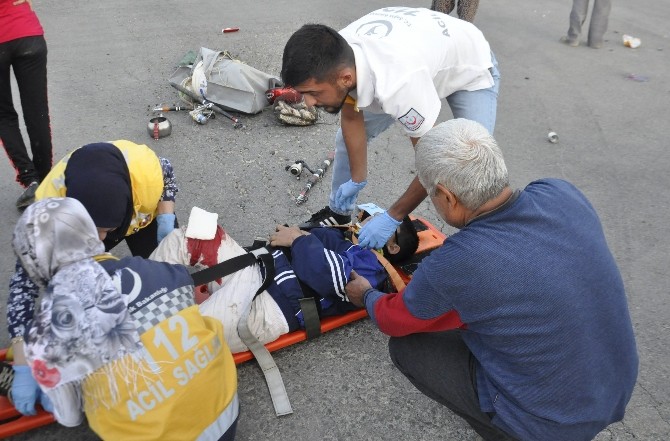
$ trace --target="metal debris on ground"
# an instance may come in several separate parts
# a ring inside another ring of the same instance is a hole
[[[296,204],[298,206],[307,201],[308,197],[308,194],[313,186],[322,178],[327,170],[334,160],[334,150],[328,153],[327,158],[322,161],[321,166],[308,177],[307,182],[305,186],[298,196],[295,198]]]
[[[190,111],[193,110],[193,106],[184,106],[172,105],[170,106],[157,106],[152,109],[153,112],[159,112],[178,111],[186,110]]]

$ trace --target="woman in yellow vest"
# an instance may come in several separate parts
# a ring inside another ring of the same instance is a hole
[[[57,421],[66,426],[75,426],[84,422],[84,414],[91,428],[104,440],[144,441],[153,440],[211,440],[230,441],[234,439],[239,411],[236,370],[232,355],[224,338],[222,325],[218,320],[202,316],[194,301],[193,280],[184,266],[128,257],[118,260],[105,253],[93,222],[80,202],[71,198],[47,198],[28,207],[15,226],[12,245],[22,265],[42,292],[40,307],[25,337],[25,353],[28,364],[42,391],[50,398]]]
[[[124,140],[110,142],[89,144],[72,152],[55,165],[36,190],[36,201],[48,197],[73,197],[81,202],[94,220],[108,251],[125,238],[132,255],[138,255],[146,258],[156,247],[159,241],[175,227],[175,217],[174,212],[175,196],[178,191],[171,164],[167,159],[158,157],[149,147]]]
[[[148,257],[162,238],[175,228],[174,199],[178,190],[170,161],[160,158],[147,146],[122,140],[109,143],[88,144],[69,154],[55,165],[36,190],[36,199],[68,196],[80,200],[95,223],[107,251],[124,239],[133,255]],[[7,309],[7,324],[17,367],[23,364],[23,340],[27,327],[33,319],[38,287],[31,281],[21,264],[17,263],[15,273],[10,281]],[[12,394],[17,410],[26,415],[35,414],[35,403],[39,388],[28,372],[15,368],[15,381],[12,387]]]

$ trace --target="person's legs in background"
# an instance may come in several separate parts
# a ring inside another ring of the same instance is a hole
[[[569,28],[567,33],[567,37],[562,37],[561,41],[571,46],[578,46],[583,24],[586,18],[588,11],[589,0],[573,0],[573,3],[570,15],[569,24]]]
[[[591,19],[590,21],[588,37],[588,45],[593,48],[601,48],[603,43],[603,38],[608,26],[608,21],[611,9],[611,0],[594,0]]]
[[[0,44],[0,139],[16,172],[16,181],[27,188],[17,201],[17,208],[23,208],[32,202],[37,185],[48,173],[52,165],[52,148],[47,96],[47,86],[46,71],[47,53],[46,42],[42,36],[27,37]],[[25,123],[31,143],[33,160],[29,155],[19,128],[18,115],[14,107],[10,79],[10,67],[12,68],[19,88]]]
[[[335,157],[333,167],[333,172],[331,182],[331,191],[329,201],[329,205],[331,210],[338,214],[349,215],[352,213],[341,213],[333,209],[335,196],[339,187],[351,178],[349,163],[349,159],[341,128],[337,130],[335,145]],[[368,142],[383,132],[393,123],[394,119],[389,115],[372,113],[364,111],[365,125]]]
[[[457,14],[460,19],[470,22],[473,22],[479,5],[479,0],[459,0],[457,7]]]
[[[15,60],[13,67],[20,93],[24,119],[31,146],[32,160],[34,167],[40,182],[51,170],[53,159],[53,153],[49,109],[47,89],[47,45],[43,36],[25,37],[26,48],[24,54]]]
[[[433,0],[430,9],[438,12],[446,14],[450,14],[453,10],[456,4],[456,0]]]
[[[447,100],[452,111],[454,118],[463,118],[479,122],[493,135],[495,126],[497,111],[497,102],[500,79],[500,75],[495,57],[492,52],[491,54],[493,65],[491,69],[494,81],[494,85],[490,88],[473,91],[458,91],[447,97]]]
[[[513,439],[491,423],[491,416],[480,409],[476,381],[475,359],[463,341],[459,331],[446,331],[448,332],[413,334],[399,338],[390,338],[389,343],[389,353],[394,364],[399,370],[420,392],[448,408],[456,414],[466,420],[475,431],[486,440],[508,441]]]
[[[312,215],[309,220],[299,226],[302,228],[311,228],[320,225],[341,225],[348,224],[351,220],[352,212],[345,212],[335,209],[335,197],[340,186],[351,179],[351,175],[348,152],[347,151],[341,128],[339,128],[336,134],[335,145],[335,155],[332,167],[331,189],[329,199],[329,204],[325,207]],[[373,139],[384,131],[394,122],[394,118],[386,114],[379,114],[363,111],[368,142]]]

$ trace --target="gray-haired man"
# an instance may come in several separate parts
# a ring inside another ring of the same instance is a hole
[[[637,377],[638,357],[625,293],[619,270],[608,248],[597,214],[583,194],[570,183],[557,179],[544,179],[532,182],[519,192],[509,186],[507,169],[500,149],[488,131],[475,121],[456,119],[440,124],[423,136],[416,149],[416,165],[420,182],[426,189],[438,213],[449,225],[461,229],[423,261],[403,293],[385,294],[371,288],[364,279],[354,277],[347,287],[347,295],[353,304],[363,304],[382,332],[391,336],[389,347],[393,363],[420,391],[456,412],[487,440],[538,440],[569,441],[590,440],[609,424],[622,419]]]

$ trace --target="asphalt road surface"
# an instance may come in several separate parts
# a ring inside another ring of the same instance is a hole
[[[557,41],[566,31],[571,2],[554,0],[482,1],[475,22],[486,35],[499,62],[502,78],[495,135],[505,154],[513,185],[519,188],[540,177],[560,177],[575,183],[596,207],[625,282],[640,355],[639,379],[624,420],[605,429],[596,440],[666,440],[670,432],[670,358],[667,347],[670,325],[669,284],[670,216],[668,191],[670,187],[669,130],[670,76],[670,2],[654,0],[614,2],[604,48],[568,47]],[[283,47],[290,34],[306,22],[322,22],[338,29],[375,8],[394,5],[383,2],[258,0],[249,2],[152,0],[100,2],[34,0],[34,5],[44,26],[49,49],[49,93],[56,161],[73,148],[92,142],[119,139],[145,143],[172,161],[181,190],[177,198],[178,216],[184,223],[193,205],[216,212],[227,232],[243,245],[269,233],[277,223],[299,223],[326,204],[330,174],[315,186],[307,202],[299,207],[291,200],[303,186],[283,169],[299,158],[314,166],[332,149],[339,117],[327,115],[313,127],[289,127],[279,124],[270,108],[255,116],[240,116],[246,127],[234,130],[231,122],[220,116],[201,127],[183,113],[169,113],[173,135],[156,141],[147,136],[147,125],[153,105],[177,103],[177,95],[167,81],[185,52],[203,47],[226,51],[255,68],[278,75]],[[239,366],[239,390],[242,406],[238,429],[239,440],[477,440],[477,435],[461,420],[417,391],[393,367],[387,353],[387,339],[366,320],[274,353],[295,411],[291,416],[276,418],[261,372],[253,361]],[[369,146],[369,182],[359,199],[389,206],[414,176],[413,154],[407,137],[395,125]],[[13,205],[20,193],[7,159],[0,160],[0,286],[6,287],[15,263],[10,246],[11,232],[19,214]],[[97,438],[87,427],[68,429],[55,424],[14,437],[18,440],[84,440]],[[451,234],[426,201],[415,212]],[[635,50],[622,46],[623,33],[640,38],[643,44]],[[555,145],[545,139],[552,129],[561,140]],[[430,1],[405,1],[406,6],[430,6]],[[224,27],[239,27],[239,32],[222,34]],[[452,117],[446,104],[440,121]],[[3,331],[0,344],[8,345],[8,335]],[[120,246],[116,254],[128,254]]]

